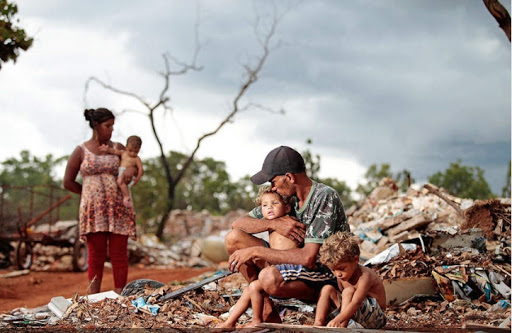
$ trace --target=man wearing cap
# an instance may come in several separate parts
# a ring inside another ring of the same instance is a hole
[[[306,173],[304,160],[298,152],[288,146],[281,146],[274,149],[266,156],[261,170],[251,177],[251,181],[258,185],[271,181],[272,190],[293,200],[291,214],[271,220],[264,219],[260,207],[256,207],[248,214],[235,221],[232,225],[232,229],[226,236],[226,247],[230,255],[229,262],[231,271],[239,271],[249,283],[259,278],[266,293],[272,296],[284,298],[295,298],[307,300],[316,300],[321,287],[326,284],[336,284],[336,278],[328,268],[317,264],[318,252],[324,240],[338,231],[350,231],[341,200],[337,192],[329,186],[310,179]],[[287,250],[277,250],[269,248],[266,242],[252,235],[263,231],[276,232],[305,245],[298,248]],[[279,316],[275,311],[267,295],[264,302],[264,322],[280,322]]]

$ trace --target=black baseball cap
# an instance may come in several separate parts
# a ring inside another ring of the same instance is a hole
[[[261,171],[249,178],[255,185],[260,185],[271,180],[274,176],[281,175],[288,173],[299,173],[305,171],[305,165],[303,157],[295,150],[286,146],[280,146],[269,152],[265,159]]]

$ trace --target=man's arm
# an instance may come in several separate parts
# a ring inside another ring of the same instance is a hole
[[[277,250],[258,246],[237,250],[230,256],[229,261],[230,266],[234,271],[238,271],[241,265],[249,261],[258,259],[263,260],[271,264],[280,264],[285,263],[289,264],[302,265],[308,268],[314,268],[315,266],[317,257],[321,244],[313,243],[306,243],[303,248],[298,248],[286,250]]]
[[[142,163],[140,158],[138,157],[136,157],[136,161],[137,173],[135,180],[133,181],[133,185],[136,185],[138,181],[139,181],[142,176],[144,172]]]
[[[275,231],[282,235],[299,243],[304,242],[305,230],[305,225],[299,222],[295,219],[287,215],[282,217],[271,220],[253,218],[247,214],[232,222],[232,229],[240,229],[247,233],[252,234],[268,231],[269,232]]]

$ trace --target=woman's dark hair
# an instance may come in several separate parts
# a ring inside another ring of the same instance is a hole
[[[115,117],[113,113],[109,110],[105,108],[98,108],[96,109],[86,109],[84,112],[85,119],[88,121],[91,128],[94,129],[94,122],[101,123],[110,119],[115,119]]]

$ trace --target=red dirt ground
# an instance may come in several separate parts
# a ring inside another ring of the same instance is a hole
[[[0,313],[8,312],[18,307],[33,308],[48,304],[52,297],[59,296],[72,297],[77,290],[80,295],[84,295],[88,286],[87,272],[80,273],[56,271],[51,272],[37,271],[31,271],[29,274],[10,278],[0,278]],[[172,269],[150,268],[131,266],[128,272],[128,282],[141,278],[152,279],[166,284],[173,281],[183,281],[215,269],[211,267],[198,269],[194,268],[180,268]],[[114,289],[112,270],[109,268],[105,268],[101,290],[101,292]],[[0,270],[0,275],[11,272],[13,270]]]

